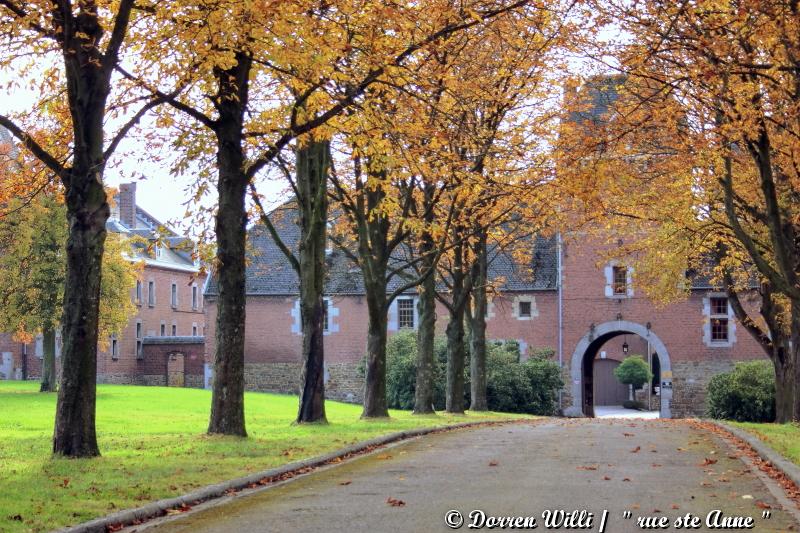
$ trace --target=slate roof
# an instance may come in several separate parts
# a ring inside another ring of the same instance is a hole
[[[299,278],[264,226],[257,225],[248,230],[248,264],[246,270],[246,291],[248,295],[290,296],[299,294]],[[489,277],[502,280],[501,289],[505,291],[535,291],[556,289],[557,273],[556,238],[535,237],[531,239],[534,250],[530,257],[530,264],[521,265],[516,263],[508,252],[497,248],[490,250]],[[362,273],[339,249],[332,245],[327,256],[328,276],[325,286],[325,293],[329,295],[365,295]],[[291,250],[296,250],[299,237],[299,228],[295,222],[293,210],[285,209],[272,220],[283,241]],[[218,293],[217,281],[212,274],[206,285],[204,294],[213,296]],[[392,292],[405,281],[395,275],[388,287]]]

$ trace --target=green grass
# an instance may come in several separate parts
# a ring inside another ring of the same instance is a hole
[[[361,406],[328,401],[326,407],[329,425],[292,425],[297,407],[297,398],[293,396],[253,393],[246,394],[247,439],[206,435],[210,402],[210,391],[191,389],[98,385],[97,430],[102,457],[93,459],[53,459],[50,454],[56,395],[38,393],[38,383],[0,382],[0,531],[43,531],[81,522],[126,508],[137,507],[154,500],[179,495],[200,487],[328,452],[362,440],[406,429],[489,419],[516,418],[520,416],[493,413],[456,416],[438,415],[419,417],[400,411],[392,411],[390,420],[360,421]]]
[[[743,429],[753,434],[778,452],[782,455],[796,464],[800,466],[800,425],[796,424],[747,423],[735,422],[727,422],[732,425]]]

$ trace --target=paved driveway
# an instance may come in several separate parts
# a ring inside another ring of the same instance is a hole
[[[603,511],[608,510],[605,532],[642,531],[636,524],[637,516],[668,517],[670,523],[690,512],[704,521],[709,511],[720,510],[725,517],[754,517],[754,531],[789,531],[798,529],[793,514],[785,511],[759,476],[749,470],[724,442],[683,422],[652,420],[588,420],[584,419],[463,430],[419,438],[348,463],[304,476],[288,483],[148,527],[147,532],[365,532],[425,532],[446,531],[445,514],[452,509],[460,512],[469,524],[469,512],[480,509],[488,517],[535,517],[539,530],[545,530],[542,515],[544,510],[587,511],[593,514],[591,531],[598,531]],[[762,518],[765,507],[770,507],[771,518]]]
[[[594,406],[594,413],[596,418],[614,418],[637,419],[656,419],[660,418],[660,411],[640,411],[631,409],[627,409],[622,406]]]

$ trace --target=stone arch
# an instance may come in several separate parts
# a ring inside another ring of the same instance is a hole
[[[650,342],[653,346],[659,359],[662,380],[661,389],[661,401],[660,414],[661,418],[671,418],[670,406],[672,397],[672,374],[670,357],[665,345],[649,326],[645,326],[631,321],[617,320],[593,326],[591,330],[580,339],[571,358],[570,371],[572,402],[564,411],[565,416],[579,417],[585,416],[583,410],[583,367],[584,357],[594,342],[604,341],[621,334],[635,334]]]

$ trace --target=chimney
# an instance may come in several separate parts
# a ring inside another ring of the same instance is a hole
[[[119,193],[119,202],[118,206],[119,212],[119,219],[124,225],[130,229],[136,228],[136,182],[120,184]]]

